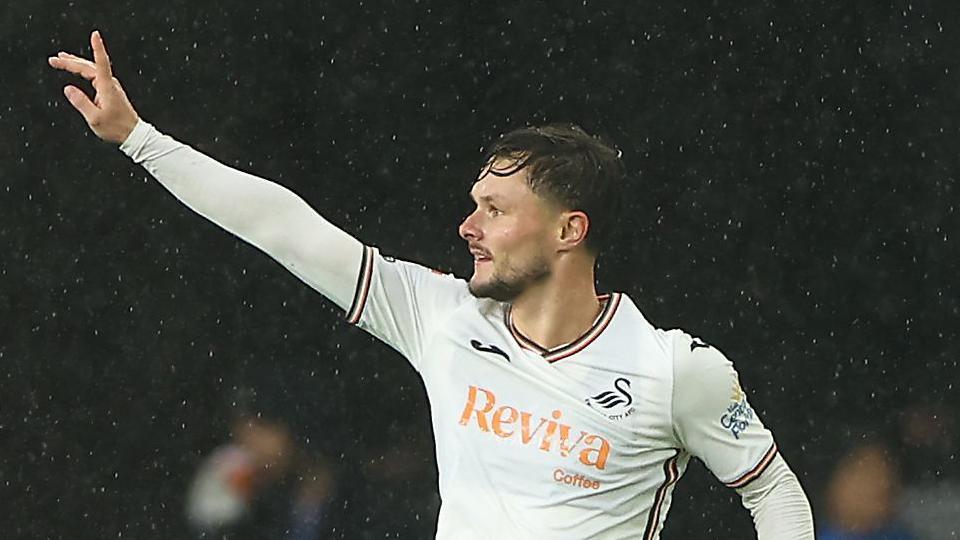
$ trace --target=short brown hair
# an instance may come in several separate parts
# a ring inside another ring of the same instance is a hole
[[[486,153],[482,175],[487,173],[505,176],[523,169],[528,169],[528,182],[534,192],[553,201],[570,210],[583,211],[589,218],[589,226],[584,244],[591,253],[598,254],[610,239],[612,227],[618,217],[625,171],[619,152],[598,138],[590,135],[578,126],[571,124],[551,124],[541,127],[527,127],[514,130],[501,136]],[[502,160],[513,161],[509,167],[492,170],[493,163]]]

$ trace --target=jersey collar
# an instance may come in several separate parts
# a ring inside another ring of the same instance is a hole
[[[585,348],[597,338],[605,329],[613,318],[621,299],[621,293],[614,293],[597,296],[604,306],[591,328],[574,341],[551,349],[543,347],[521,333],[513,324],[511,308],[507,309],[505,313],[505,321],[512,335],[521,347],[539,354],[548,362],[552,363],[577,353]]]

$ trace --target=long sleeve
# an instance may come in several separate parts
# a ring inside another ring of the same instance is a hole
[[[678,331],[675,338],[674,424],[678,441],[690,454],[699,458],[721,482],[740,493],[745,507],[750,510],[760,540],[813,540],[813,523],[809,503],[796,477],[780,455],[773,436],[750,405],[732,363],[717,349]]]
[[[778,455],[762,475],[746,486],[737,490],[745,507],[750,511],[760,540],[814,540],[814,530],[812,514],[808,500],[798,480],[783,458]]]
[[[177,198],[194,211],[265,252],[306,283],[344,309],[349,307],[353,299],[364,249],[361,243],[323,218],[298,195],[278,184],[229,167],[157,131],[152,125],[141,120],[119,148],[135,162],[140,164]]]

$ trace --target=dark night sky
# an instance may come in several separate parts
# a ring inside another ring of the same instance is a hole
[[[102,30],[118,76],[139,113],[162,130],[227,163],[291,187],[334,223],[390,254],[466,274],[470,261],[455,226],[470,208],[466,193],[485,145],[504,130],[532,123],[572,120],[622,148],[631,179],[615,249],[601,257],[601,288],[627,292],[658,327],[682,327],[718,346],[736,363],[748,393],[819,510],[825,478],[837,457],[865,431],[898,442],[899,412],[916,403],[957,409],[958,272],[960,11],[951,2],[747,3],[728,10],[704,1],[605,7],[605,3],[337,2],[230,3],[137,1],[7,3],[0,11],[0,41],[5,59],[0,128],[0,500],[7,501],[0,526],[14,538],[184,537],[183,492],[200,457],[228,435],[229,398],[238,387],[255,388],[264,408],[289,420],[305,448],[328,456],[343,482],[333,509],[336,538],[425,537],[433,531],[435,476],[426,399],[417,376],[396,353],[341,321],[338,310],[262,254],[189,212],[111,145],[97,141],[60,93],[69,78],[46,67],[46,57],[62,49],[89,56],[88,31]],[[701,467],[692,467],[677,491],[663,538],[740,538],[751,530],[747,511]],[[403,453],[422,471],[414,477],[382,480],[368,471],[389,450]],[[959,468],[953,452],[943,470]]]

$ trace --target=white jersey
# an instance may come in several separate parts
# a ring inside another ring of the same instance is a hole
[[[190,208],[267,253],[294,274],[347,311],[347,317],[400,351],[423,376],[431,405],[442,497],[438,538],[657,538],[670,504],[672,490],[693,455],[702,459],[719,479],[739,491],[762,539],[814,540],[811,512],[803,490],[746,400],[731,364],[715,349],[677,330],[665,331],[652,327],[626,295],[614,293],[604,298],[604,310],[591,329],[571,344],[545,351],[511,325],[509,305],[470,296],[465,282],[415,265],[382,257],[319,215],[300,197],[275,183],[231,168],[162,134],[141,119],[120,148]]]
[[[398,350],[422,376],[430,402],[438,465],[441,502],[437,538],[495,538],[658,538],[674,488],[692,456],[698,457],[729,487],[741,487],[760,475],[778,452],[772,438],[747,402],[731,363],[717,350],[678,330],[661,331],[650,324],[627,296],[616,292],[601,298],[605,306],[591,329],[572,343],[548,351],[521,334],[511,323],[509,304],[472,297],[465,281],[410,263],[380,256],[374,248],[365,247],[355,297],[346,317]]]

